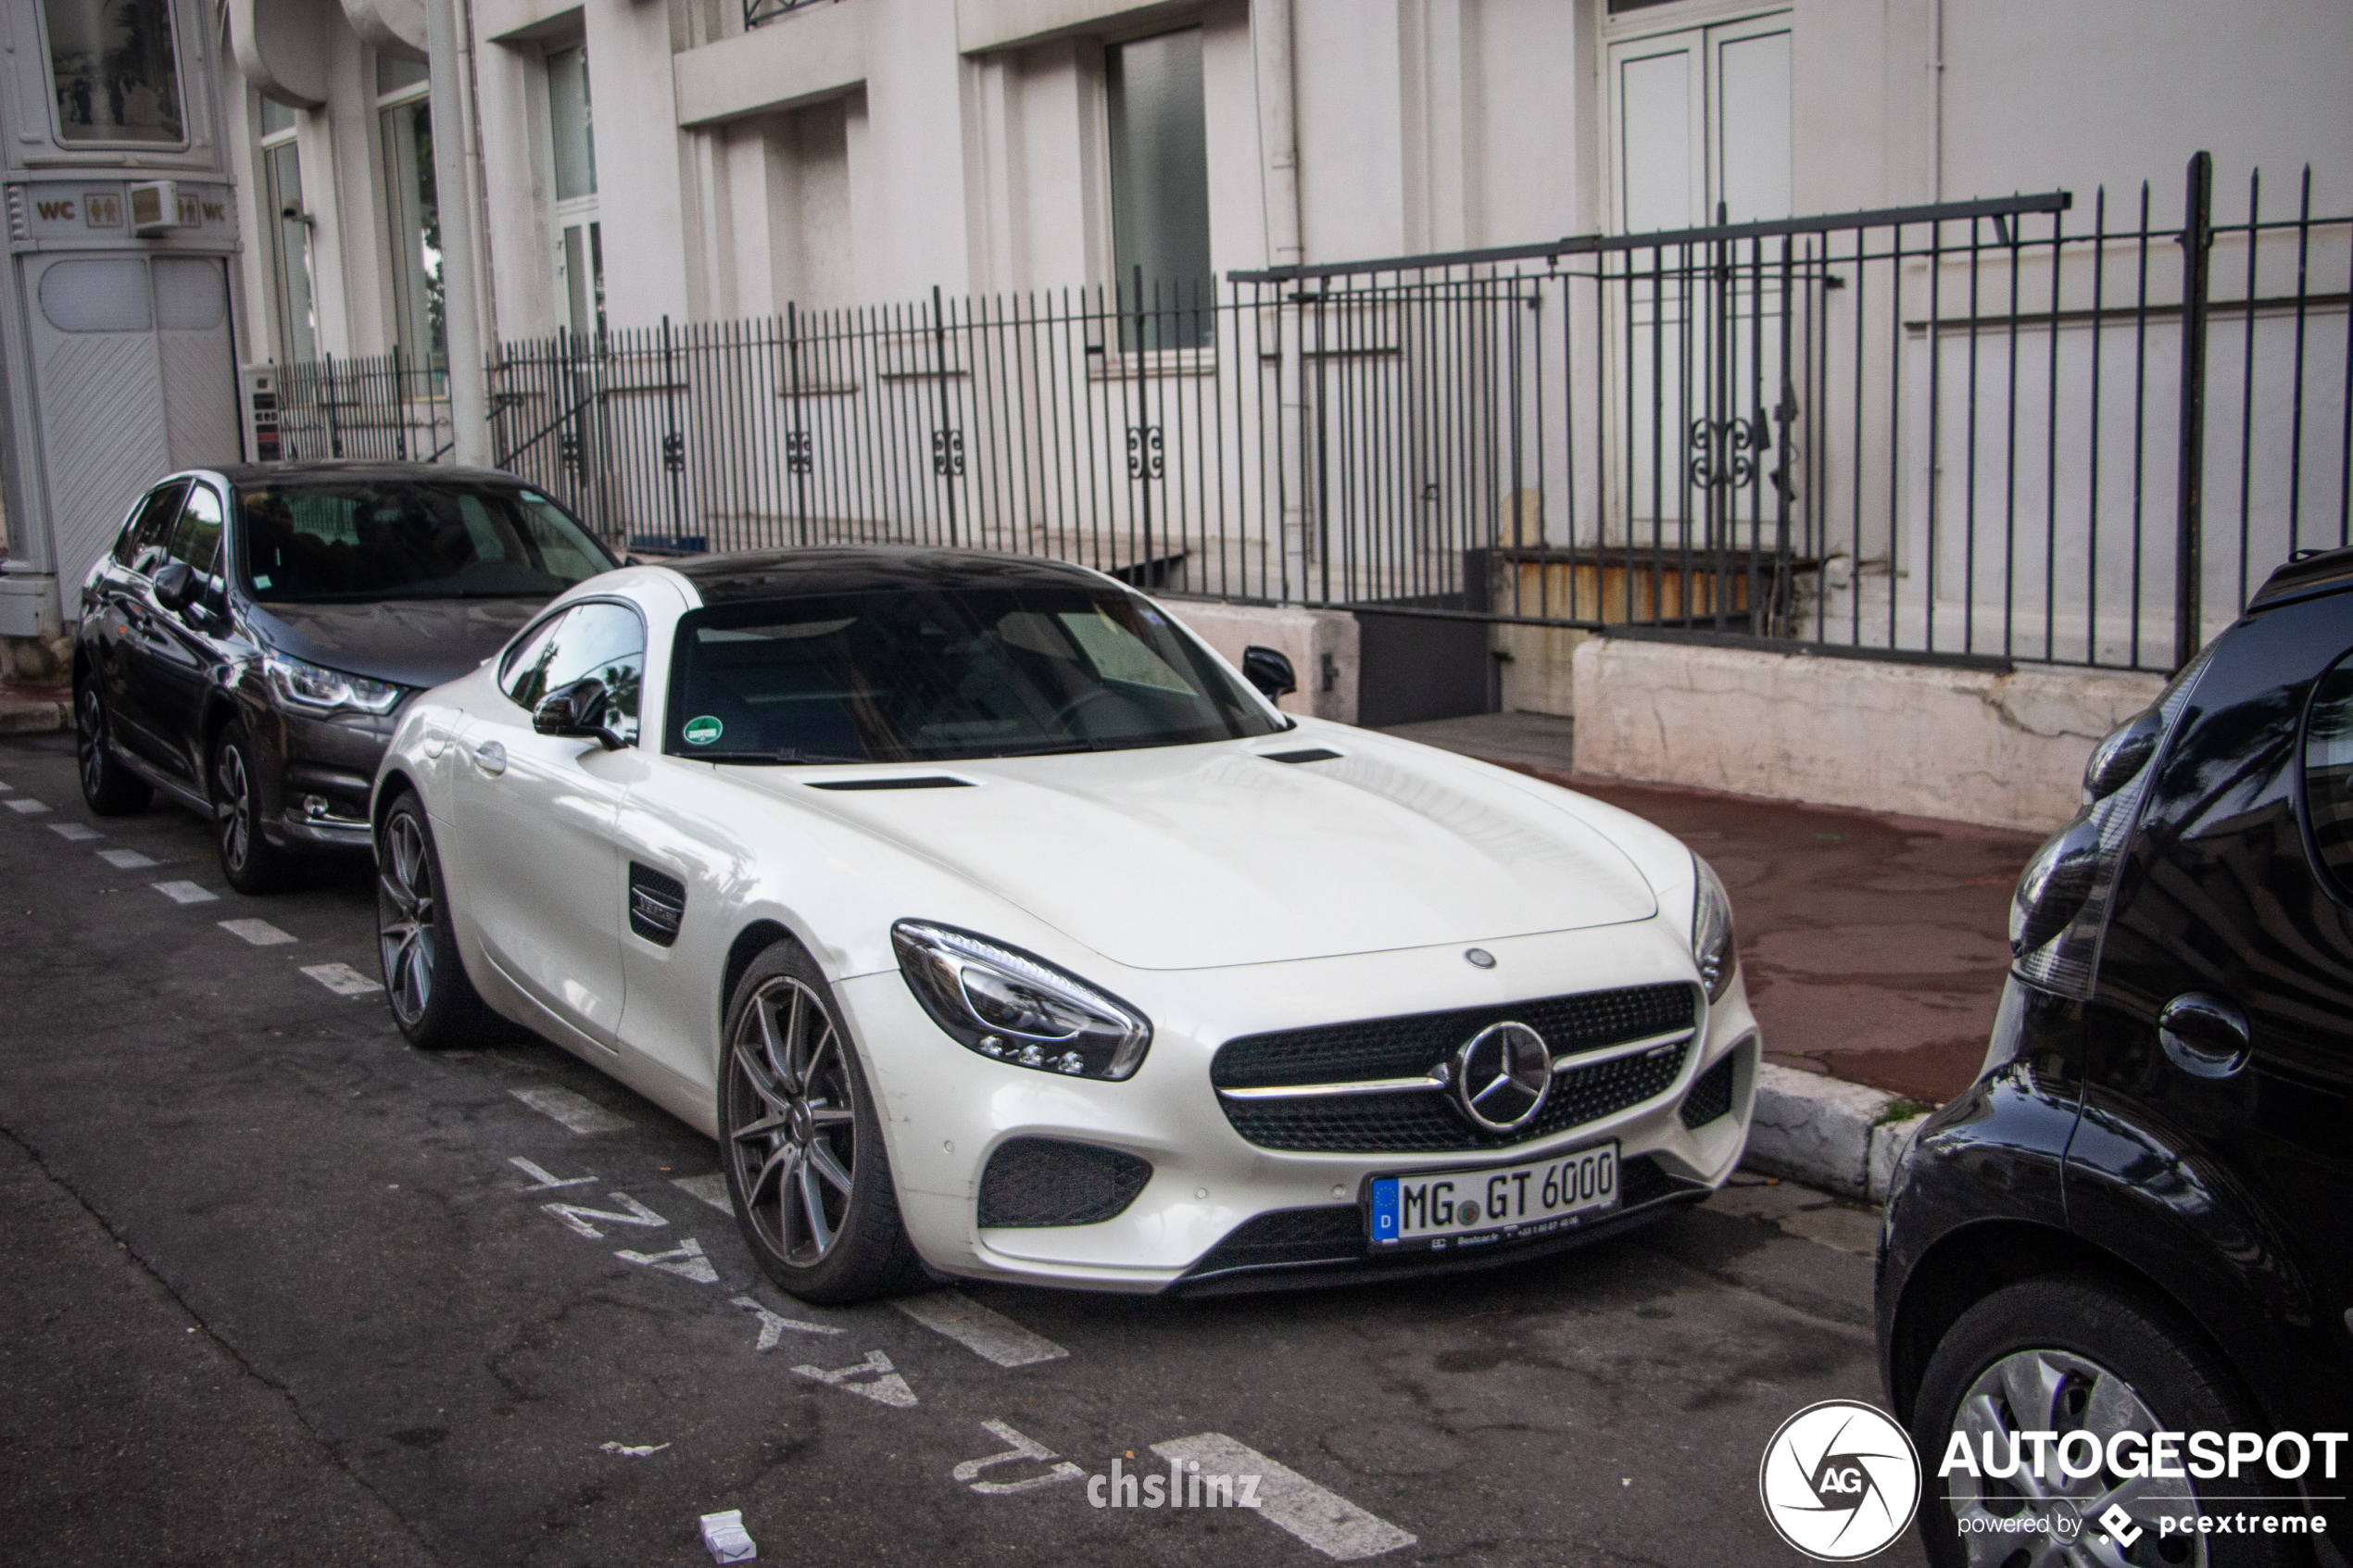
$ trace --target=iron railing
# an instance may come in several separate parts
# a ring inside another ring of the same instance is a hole
[[[786,14],[821,4],[835,3],[835,0],[744,0],[744,27],[749,31]]]
[[[423,366],[396,347],[384,356],[324,358],[277,367],[273,427],[259,430],[262,458],[293,461],[332,459],[438,461],[450,454],[454,429],[445,370]]]
[[[2353,219],[2312,215],[2308,172],[2287,215],[2269,216],[2259,180],[2239,222],[2216,222],[2202,154],[2180,220],[2159,220],[2146,186],[2124,203],[2048,194],[1234,275],[1197,291],[1148,283],[819,311],[504,344],[489,368],[495,459],[549,490],[611,541],[646,553],[855,540],[956,545],[1068,558],[1170,593],[1592,628],[1643,627],[1895,656],[2169,669],[2234,615],[2268,571],[2297,550],[2347,543],[2353,474]]]

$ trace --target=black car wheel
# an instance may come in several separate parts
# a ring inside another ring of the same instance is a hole
[[[76,748],[81,786],[88,808],[97,816],[132,815],[146,809],[152,801],[152,787],[131,773],[113,753],[103,699],[94,677],[84,676],[75,687]]]
[[[2209,1349],[2171,1313],[2093,1278],[2035,1278],[1998,1290],[1966,1311],[1944,1336],[1925,1371],[1911,1425],[1914,1443],[1931,1473],[1957,1434],[1982,1460],[1989,1436],[2000,1461],[2014,1433],[2058,1432],[2038,1474],[2032,1446],[2014,1477],[1928,1474],[1919,1514],[1922,1541],[1936,1568],[1994,1568],[2026,1562],[2056,1568],[2283,1568],[2298,1561],[2287,1536],[2165,1534],[2161,1517],[2261,1511],[2261,1504],[2202,1501],[2200,1488],[2240,1496],[2264,1487],[2245,1471],[2235,1482],[2154,1481],[2099,1472],[2075,1479],[2062,1473],[2057,1453],[2073,1432],[2087,1432],[2102,1445],[2116,1432],[2256,1430],[2260,1426]],[[2113,1506],[2130,1521],[2113,1531],[2100,1521]],[[2090,1461],[2079,1444],[2078,1467]]]
[[[783,1289],[805,1301],[849,1303],[908,1289],[923,1279],[922,1268],[901,1222],[871,1092],[822,973],[799,944],[787,940],[774,944],[752,962],[736,987],[727,1016],[719,1094],[721,1142],[730,1193],[739,1227],[765,1273]]]
[[[255,745],[243,721],[232,721],[214,742],[211,773],[219,856],[227,882],[241,894],[257,895],[277,891],[292,881],[297,868],[295,857],[269,842],[261,830]]]
[[[480,997],[465,972],[454,933],[451,908],[426,813],[417,796],[407,792],[386,812],[377,841],[379,947],[383,981],[396,1024],[411,1046],[431,1049],[483,1043],[484,1037],[505,1033],[503,1023]]]

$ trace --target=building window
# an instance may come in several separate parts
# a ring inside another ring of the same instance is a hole
[[[1115,279],[1125,306],[1120,336],[1123,348],[1165,349],[1204,347],[1214,340],[1214,297],[1210,256],[1208,182],[1201,32],[1195,28],[1106,47],[1105,63]],[[1140,270],[1141,301],[1134,295]]]
[[[437,374],[447,371],[447,356],[439,225],[426,67],[381,56],[377,63],[378,105],[389,221],[395,340],[404,358]]]
[[[550,52],[546,61],[554,170],[558,281],[568,304],[570,327],[576,334],[602,333],[607,326],[588,64],[585,44]]]
[[[44,0],[59,142],[69,144],[182,144],[186,141],[170,0]]]
[[[296,137],[299,116],[287,107],[264,98],[259,107],[259,156],[265,229],[270,237],[276,354],[282,363],[306,362],[317,358],[316,317],[311,271],[311,217],[305,202]]]

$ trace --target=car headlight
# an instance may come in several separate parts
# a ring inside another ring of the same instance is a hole
[[[900,921],[891,931],[901,971],[915,997],[943,1031],[971,1050],[1012,1065],[1105,1080],[1126,1080],[1139,1069],[1151,1041],[1151,1022],[1130,1006],[1029,954],[975,934],[919,921]]]
[[[263,666],[272,697],[279,707],[308,716],[322,716],[340,711],[356,711],[374,715],[387,714],[402,699],[404,687],[325,668],[273,651],[264,654]]]
[[[1710,1003],[1720,1001],[1738,969],[1733,923],[1729,898],[1716,872],[1696,852],[1692,856],[1696,883],[1692,927],[1692,948]]]

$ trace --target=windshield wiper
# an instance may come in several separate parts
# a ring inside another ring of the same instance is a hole
[[[713,751],[699,749],[673,754],[687,759],[710,762],[731,762],[803,764],[865,764],[876,760],[869,758],[803,751],[798,748],[786,747],[774,750],[739,750]]]

